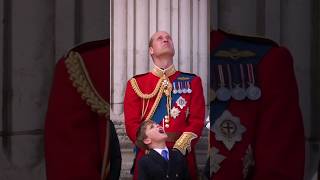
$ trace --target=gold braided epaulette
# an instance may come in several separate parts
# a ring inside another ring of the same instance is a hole
[[[132,78],[130,81],[130,83],[133,89],[138,96],[143,99],[150,99],[154,97],[159,91],[163,78],[160,78],[159,81],[158,81],[156,86],[152,93],[148,94],[141,93],[143,92],[141,91],[135,78]]]
[[[69,79],[73,81],[73,85],[81,95],[81,98],[86,101],[87,104],[91,107],[92,111],[96,112],[101,115],[103,115],[107,118],[110,114],[110,109],[109,105],[99,94],[95,88],[91,80],[84,63],[82,58],[80,54],[76,52],[71,51],[68,55],[67,60],[66,58],[65,62],[69,75]]]

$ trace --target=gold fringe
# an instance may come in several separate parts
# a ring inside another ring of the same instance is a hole
[[[68,56],[68,57],[65,62],[69,74],[69,78],[72,82],[73,80],[73,85],[81,95],[81,98],[86,101],[87,105],[89,105],[93,111],[106,117],[110,116],[110,110],[109,103],[106,102],[100,95],[95,88],[91,80],[84,63],[82,58],[80,54],[76,52],[71,51]]]

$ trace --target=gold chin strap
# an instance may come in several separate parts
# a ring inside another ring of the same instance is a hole
[[[187,152],[191,152],[191,141],[196,138],[198,137],[195,133],[189,132],[184,132],[175,143],[173,148],[177,149],[184,155],[186,155]]]
[[[152,93],[148,94],[144,94],[140,89],[135,78],[130,79],[130,83],[133,89],[138,96],[143,99],[142,117],[144,116],[149,103],[149,100],[154,97],[157,96],[155,101],[148,115],[145,120],[150,120],[159,104],[161,98],[163,94],[164,93],[167,97],[167,101],[166,106],[168,115],[170,114],[171,104],[171,97],[172,85],[170,82],[168,77],[164,74],[163,75],[160,79],[159,79],[155,88]],[[144,101],[147,100],[147,104],[146,107]]]

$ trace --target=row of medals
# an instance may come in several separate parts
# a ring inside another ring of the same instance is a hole
[[[213,99],[217,98],[218,100],[223,101],[227,101],[232,98],[236,100],[245,100],[243,99],[247,98],[250,100],[258,100],[261,96],[261,90],[257,85],[256,87],[255,83],[252,79],[255,79],[255,75],[252,70],[250,72],[247,68],[248,72],[248,77],[251,76],[247,82],[248,86],[246,88],[245,84],[245,80],[246,81],[244,75],[240,75],[241,79],[241,83],[234,83],[233,81],[234,86],[232,86],[232,79],[231,75],[229,75],[228,80],[229,78],[229,87],[226,87],[224,76],[224,74],[222,71],[218,71],[221,78],[220,87],[214,92],[213,93]],[[252,64],[248,64],[251,68],[252,68]],[[227,74],[230,74],[229,71]],[[241,67],[244,65],[240,65]]]
[[[173,88],[172,93],[175,94],[188,94],[192,93],[192,89],[190,87],[190,81],[176,81],[172,83]],[[170,120],[168,115],[167,115],[164,117],[165,121],[165,127],[168,128],[169,128],[169,124]],[[186,104],[186,102],[183,97],[183,104],[179,104],[181,105],[179,107],[182,109]],[[168,80],[164,80],[164,82],[163,82],[165,86],[168,86]],[[178,102],[181,97],[176,101]],[[180,114],[180,111],[179,112]]]
[[[172,93],[175,94],[180,94],[184,93],[184,94],[188,93],[188,94],[192,93],[192,89],[190,87],[190,81],[176,81],[178,82],[173,82],[173,88]]]
[[[249,86],[246,88],[244,87],[240,87],[240,84],[236,84],[235,87],[231,88],[229,87],[228,89],[225,85],[221,85],[215,92],[213,96],[214,100],[216,98],[221,101],[227,101],[232,98],[236,100],[244,100],[246,97],[251,100],[256,100],[260,98],[261,96],[261,92],[260,88],[253,84],[254,83],[249,83]]]

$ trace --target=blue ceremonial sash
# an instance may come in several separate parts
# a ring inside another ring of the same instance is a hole
[[[165,115],[167,115],[167,107],[166,109],[167,97],[164,95],[163,95],[159,103],[157,108],[156,108],[155,112],[152,117],[152,120],[158,124],[162,121]],[[180,75],[172,82],[176,83],[179,81],[192,81],[192,80],[195,76],[194,74],[184,73],[180,73]],[[177,93],[177,94],[170,93],[172,98],[171,104],[174,104],[181,95]]]

